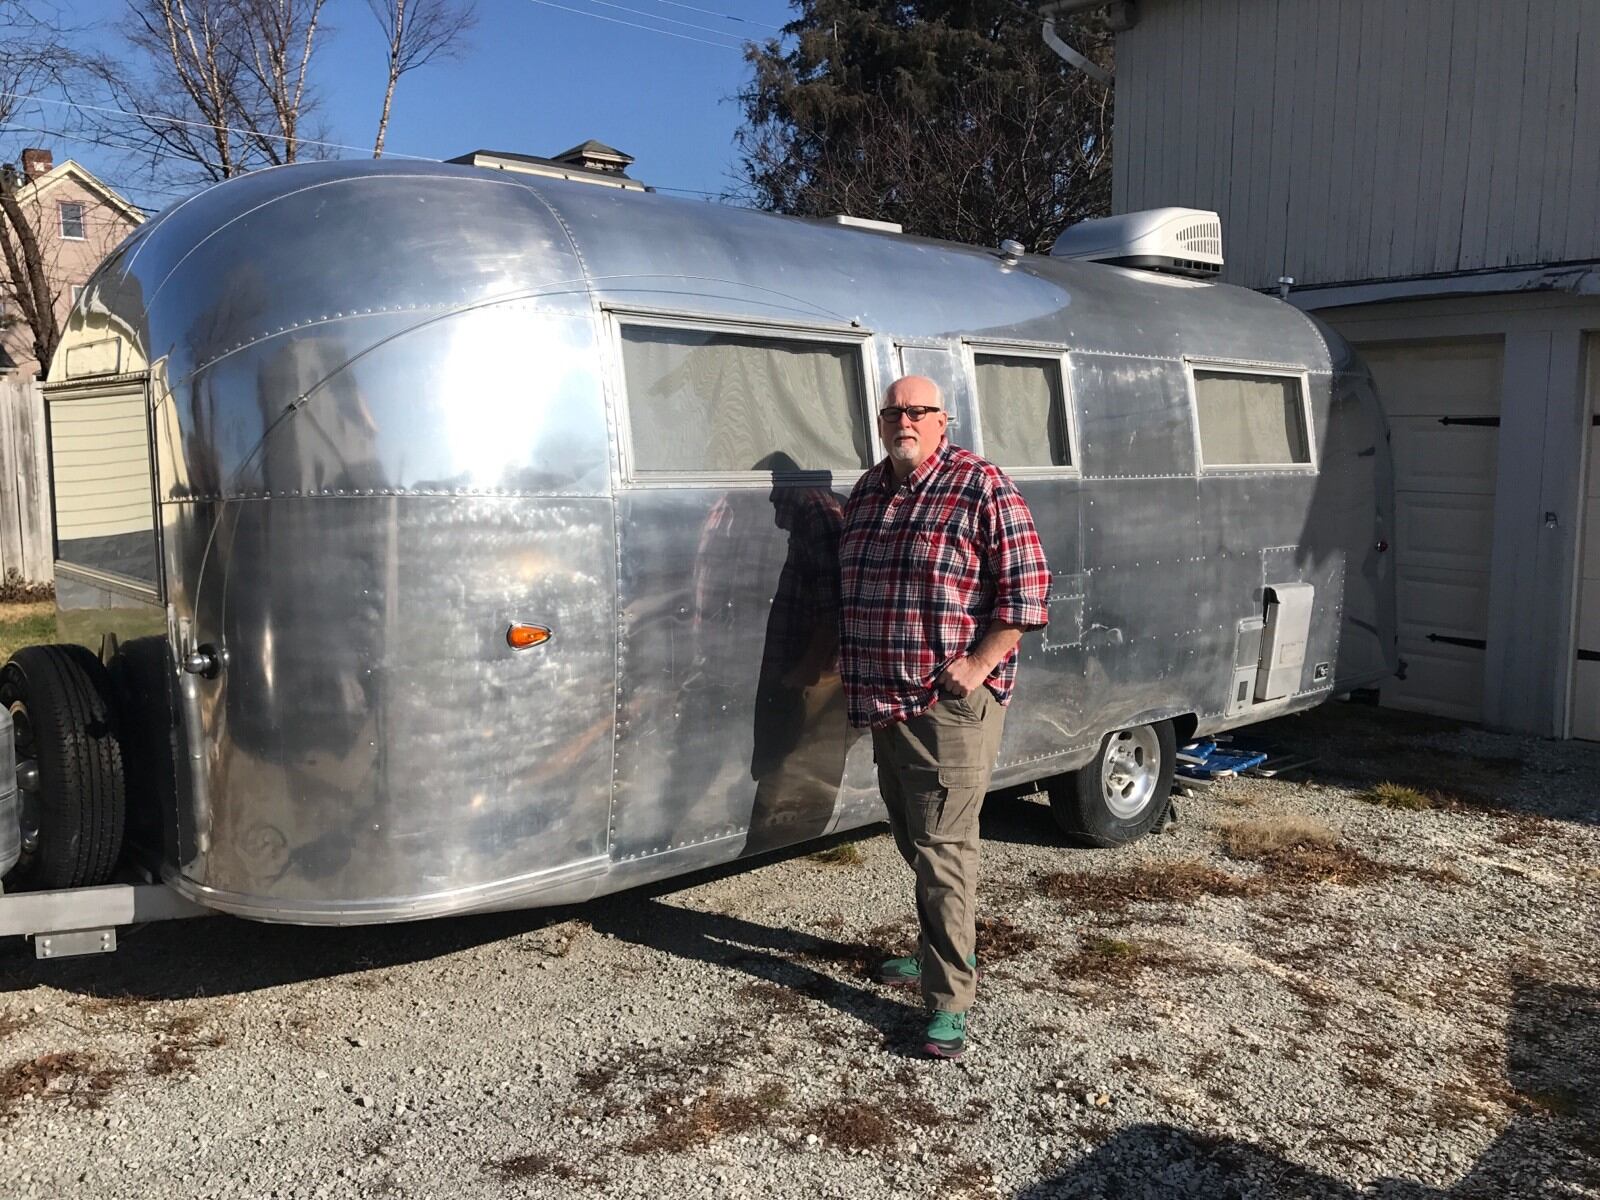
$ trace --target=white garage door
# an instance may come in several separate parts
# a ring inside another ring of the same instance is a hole
[[[1399,653],[1406,666],[1406,678],[1381,687],[1382,704],[1471,720],[1481,719],[1503,348],[1500,338],[1398,344],[1388,343],[1358,347],[1371,368],[1390,425],[1396,476],[1395,536]]]
[[[1589,435],[1586,503],[1583,527],[1584,537],[1579,598],[1578,630],[1573,695],[1572,734],[1576,737],[1600,741],[1600,334],[1590,334],[1587,340],[1588,388],[1592,415]]]

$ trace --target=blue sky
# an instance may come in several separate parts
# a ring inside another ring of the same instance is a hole
[[[592,136],[636,157],[631,174],[653,185],[721,194],[732,187],[736,159],[732,138],[741,121],[735,97],[750,73],[738,47],[740,39],[772,37],[792,13],[785,0],[479,0],[479,21],[460,60],[432,64],[401,80],[385,152],[444,159],[477,148],[550,155]],[[377,26],[362,0],[329,0],[325,11],[333,32],[323,41],[313,70],[322,92],[329,139],[358,147],[345,155],[370,154],[383,90],[383,45]],[[62,137],[63,109],[40,105],[29,109],[21,120],[55,134],[3,132],[5,150],[13,157],[23,144],[51,144],[57,158],[74,157],[138,203],[154,208],[170,202],[110,151]],[[88,30],[102,48],[117,44],[110,31],[125,11],[122,0],[64,0],[65,19]]]

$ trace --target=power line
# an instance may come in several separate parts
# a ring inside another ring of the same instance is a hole
[[[655,3],[717,17],[730,21],[750,25],[781,32],[783,27],[742,17],[673,0],[654,0]]]
[[[648,11],[617,3],[612,0],[587,0],[592,4],[627,12],[644,17],[648,20],[668,23],[708,33],[718,37],[735,37],[736,35],[708,26],[665,16],[659,16]]]
[[[741,52],[742,47],[726,42],[717,42],[618,18],[582,9],[574,8],[549,0],[530,0],[530,2],[572,13],[631,27],[679,39]]]

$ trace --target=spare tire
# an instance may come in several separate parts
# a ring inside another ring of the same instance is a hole
[[[98,659],[81,645],[46,645],[19,649],[0,673],[0,700],[12,714],[17,762],[35,764],[34,784],[19,793],[23,837],[22,856],[4,881],[8,890],[71,888],[109,882],[122,850],[126,805],[125,775],[110,677]]]

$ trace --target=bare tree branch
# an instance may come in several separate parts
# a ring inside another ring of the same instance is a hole
[[[461,53],[464,37],[476,23],[476,10],[472,0],[368,0],[368,5],[386,38],[387,50],[387,71],[386,86],[374,145],[373,158],[382,156],[394,96],[399,80],[406,74],[427,64],[435,58],[452,56]]]

